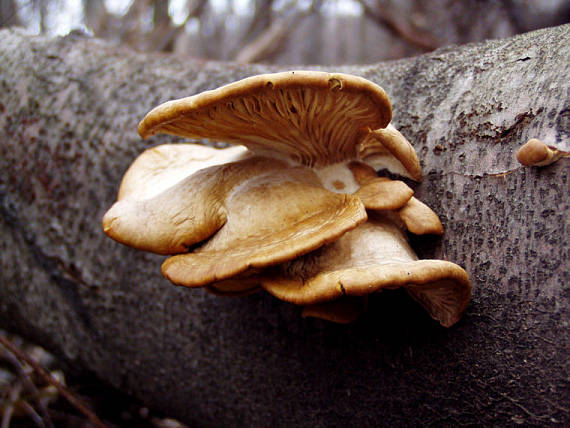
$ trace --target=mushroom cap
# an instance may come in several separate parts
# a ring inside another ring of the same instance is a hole
[[[387,127],[391,119],[391,105],[385,91],[377,85],[361,77],[345,74],[314,71],[290,71],[254,76],[208,91],[189,97],[167,102],[150,111],[138,126],[139,133],[144,139],[160,132],[193,138],[204,138],[241,144],[258,154],[269,152],[278,154],[304,165],[325,165],[356,158],[360,141],[370,130]]]
[[[363,202],[367,209],[382,210],[394,210],[402,207],[413,197],[414,191],[402,181],[394,180],[384,177],[379,177],[374,169],[369,165],[356,161],[352,161],[347,166],[360,187],[355,193]]]
[[[345,296],[338,299],[326,302],[309,305],[303,307],[302,316],[318,318],[337,323],[350,323],[355,321],[361,313],[365,311],[367,304],[367,296]]]
[[[386,289],[394,289],[402,287],[427,310],[431,317],[437,320],[445,327],[449,327],[459,320],[470,299],[471,289],[468,275],[461,267],[451,262],[440,260],[419,260],[409,262],[381,264],[375,266],[346,269],[323,273],[303,282],[299,279],[291,278],[274,280],[263,278],[263,287],[273,295],[282,300],[301,305],[313,305],[335,300],[344,296],[363,296]]]
[[[193,144],[179,144],[162,146],[146,151],[137,159],[128,171],[119,190],[120,198],[107,212],[103,218],[103,230],[112,239],[135,248],[161,254],[174,254],[188,251],[189,247],[209,237],[224,225],[227,218],[222,201],[233,188],[240,183],[258,175],[267,173],[287,166],[284,162],[273,159],[261,160],[246,157],[240,148],[232,148],[236,157],[245,158],[240,161],[206,167],[198,170],[201,156],[205,166],[228,158],[228,149],[213,149]],[[165,160],[166,164],[175,158],[177,163],[177,168],[166,168],[160,161]],[[222,156],[202,156],[213,151],[220,152]]]
[[[207,167],[236,161],[247,158],[250,154],[244,146],[234,146],[222,149],[218,149],[196,144],[164,144],[147,149],[137,157],[128,169],[122,179],[119,189],[117,199],[121,200],[126,198],[143,199],[150,199],[187,177],[198,171]]]
[[[163,274],[174,284],[195,287],[230,278],[251,269],[259,269],[291,260],[334,240],[366,220],[367,216],[364,206],[357,196],[334,193],[322,188],[317,175],[310,169],[303,167],[290,167],[268,173],[243,182],[227,195],[223,202],[226,222],[214,236],[190,253],[176,255],[166,260],[162,267]]]
[[[195,170],[197,154],[211,153],[202,146],[191,145],[172,145],[146,152],[136,161],[124,182],[123,198],[115,203],[103,218],[103,228],[110,237],[126,245],[161,254],[181,254],[194,247],[193,252],[168,259],[163,266],[163,274],[173,282],[180,285],[197,286],[228,278],[250,268],[261,267],[289,260],[327,243],[356,226],[367,218],[363,204],[356,196],[334,193],[323,188],[317,174],[307,167],[292,167],[280,160],[255,156],[244,156],[242,152],[232,153],[243,158],[236,161],[201,169],[184,178],[183,166],[172,174],[161,168],[155,176],[148,169],[148,159],[167,152],[170,158],[178,154],[177,162],[187,157],[188,172]],[[131,182],[140,177],[144,177],[137,183],[148,191],[131,188]],[[229,149],[209,149],[227,154]],[[214,162],[209,156],[204,156],[206,164]]]
[[[417,235],[430,234],[439,235],[443,235],[444,229],[442,224],[438,216],[434,211],[421,201],[414,197],[411,197],[407,203],[402,207],[398,211],[399,216],[409,231]]]
[[[363,296],[386,289],[404,287],[412,297],[425,307],[431,316],[447,327],[458,321],[469,301],[471,290],[468,275],[461,267],[451,262],[439,260],[418,260],[406,241],[402,232],[388,216],[375,215],[356,229],[348,232],[334,242],[293,261],[274,267],[259,275],[259,284],[273,295],[283,300],[300,305],[314,305],[332,301],[345,296]]]
[[[566,154],[554,147],[549,146],[537,139],[534,138],[529,140],[522,146],[518,150],[516,156],[517,160],[523,165],[528,166],[546,166],[556,161]]]
[[[367,134],[361,143],[359,149],[359,157],[362,161],[371,166],[376,170],[385,168],[392,172],[412,179],[418,181],[422,181],[422,170],[416,152],[411,144],[393,125],[389,124],[385,129],[377,129]]]
[[[219,296],[228,296],[228,297],[249,295],[261,290],[261,288],[256,280],[248,280],[247,276],[243,275],[237,275],[237,276],[210,284],[203,286],[210,293]]]
[[[444,230],[439,218],[433,210],[413,196],[414,192],[404,182],[383,177],[378,177],[373,167],[364,163],[352,161],[348,166],[354,177],[361,187],[356,193],[364,203],[367,209],[378,210],[396,210],[400,218],[408,230],[416,235],[429,234],[443,235]]]
[[[367,209],[382,210],[394,210],[404,207],[410,200],[414,193],[412,189],[403,182],[398,180],[393,180],[383,177],[379,177],[363,186],[355,193],[362,201]]]

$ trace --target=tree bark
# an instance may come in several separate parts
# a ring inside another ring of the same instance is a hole
[[[101,217],[114,200],[121,177],[132,160],[146,147],[175,139],[161,135],[143,143],[136,133],[137,122],[157,103],[203,91],[257,73],[277,71],[275,67],[206,62],[124,50],[78,34],[56,39],[30,37],[17,30],[0,33],[0,326],[25,335],[118,388],[131,393],[153,407],[195,426],[408,426],[474,424],[487,426],[568,424],[569,275],[568,262],[568,159],[540,169],[519,166],[513,156],[517,148],[532,136],[568,151],[570,127],[569,84],[570,26],[562,26],[499,41],[442,49],[419,57],[369,66],[347,66],[334,69],[363,76],[385,87],[394,104],[394,123],[414,144],[424,168],[424,181],[415,187],[416,195],[439,214],[447,231],[442,239],[413,239],[420,256],[447,259],[462,265],[470,273],[474,288],[472,301],[463,319],[451,329],[443,329],[403,292],[387,292],[371,297],[367,313],[351,326],[300,318],[300,309],[262,293],[240,298],[223,298],[170,285],[158,272],[162,258],[116,244],[101,233]]]

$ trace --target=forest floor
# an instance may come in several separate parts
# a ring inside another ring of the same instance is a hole
[[[69,428],[113,427],[140,428],[186,428],[184,424],[148,409],[145,405],[135,398],[104,384],[91,374],[79,373],[42,348],[19,337],[0,330],[0,428],[56,427]]]

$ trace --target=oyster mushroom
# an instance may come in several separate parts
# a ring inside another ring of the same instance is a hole
[[[388,96],[382,88],[363,78],[346,74],[311,71],[292,71],[250,77],[213,90],[177,100],[169,101],[151,110],[138,125],[139,134],[145,139],[160,132],[184,137],[215,140],[244,145],[254,154],[280,158],[296,164],[312,167],[329,190],[347,193],[358,188],[347,168],[348,161],[369,157],[376,169],[385,168],[394,173],[421,180],[421,170],[417,156],[411,145],[390,123],[392,111]]]
[[[438,216],[426,205],[413,196],[413,191],[403,182],[382,177],[378,177],[375,170],[370,166],[361,162],[351,162],[349,166],[360,187],[356,194],[363,202],[367,209],[384,210],[390,209],[397,210],[399,216],[410,232],[418,235],[425,234],[431,234],[442,235],[444,231]]]
[[[445,326],[456,322],[468,299],[469,281],[461,267],[444,261],[417,261],[403,234],[404,226],[414,233],[443,233],[440,221],[433,211],[413,197],[413,191],[403,182],[377,176],[377,170],[383,169],[421,181],[421,167],[411,144],[390,124],[391,108],[387,95],[378,85],[356,76],[308,71],[295,71],[251,77],[201,94],[165,103],[150,111],[138,126],[143,139],[160,132],[188,137],[219,140],[241,145],[226,149],[213,149],[194,144],[164,145],[144,152],[131,166],[121,184],[117,201],[103,218],[103,229],[112,239],[137,248],[171,256],[163,263],[162,272],[172,283],[192,287],[203,287],[219,295],[241,295],[263,288],[282,299],[305,306],[304,314],[341,322],[351,321],[364,307],[367,293],[402,286]]]

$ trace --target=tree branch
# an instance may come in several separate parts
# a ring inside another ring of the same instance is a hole
[[[437,40],[430,34],[424,31],[418,32],[412,27],[408,21],[390,12],[388,8],[384,9],[372,7],[366,0],[358,0],[362,7],[365,15],[374,21],[379,25],[385,28],[395,36],[405,41],[409,44],[425,52],[432,51],[438,47]]]

